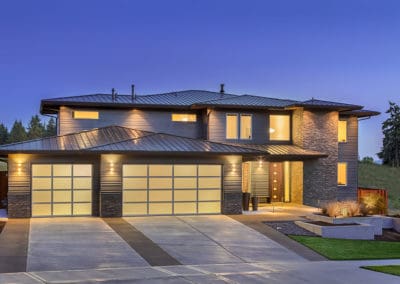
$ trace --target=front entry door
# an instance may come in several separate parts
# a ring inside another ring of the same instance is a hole
[[[281,162],[271,162],[269,165],[269,185],[271,201],[274,202],[283,202],[284,200],[283,195],[284,189],[283,168],[283,163]]]

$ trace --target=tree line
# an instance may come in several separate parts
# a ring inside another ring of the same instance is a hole
[[[42,138],[56,135],[57,131],[55,119],[54,118],[50,118],[47,123],[41,121],[39,115],[35,115],[31,117],[31,118],[26,128],[20,119],[15,121],[10,131],[8,129],[3,123],[0,123],[0,145],[11,143],[19,142],[27,140]]]
[[[384,121],[382,125],[382,131],[384,136],[383,141],[383,146],[381,150],[378,154],[378,158],[382,159],[383,164],[389,165],[393,167],[400,167],[400,106],[393,102],[389,102],[389,108],[386,112],[390,117]]]

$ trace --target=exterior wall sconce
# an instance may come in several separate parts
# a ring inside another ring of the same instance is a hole
[[[18,175],[21,175],[22,169],[22,164],[23,163],[19,162],[17,164],[17,171]]]
[[[110,167],[110,172],[114,172],[114,163],[112,161],[109,163]]]
[[[259,168],[263,167],[263,159],[261,156],[258,160],[258,166]]]

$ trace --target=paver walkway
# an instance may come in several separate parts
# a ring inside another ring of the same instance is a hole
[[[30,239],[29,244],[27,271],[41,271],[62,270],[83,269],[106,268],[134,266],[148,266],[148,263],[135,251],[116,233],[104,222],[99,218],[81,218],[74,217],[70,218],[35,218],[31,219]]]

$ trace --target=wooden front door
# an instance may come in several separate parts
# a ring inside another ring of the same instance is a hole
[[[283,167],[283,163],[281,162],[271,162],[269,165],[269,189],[270,197],[272,202],[283,202],[284,200],[284,188]]]

